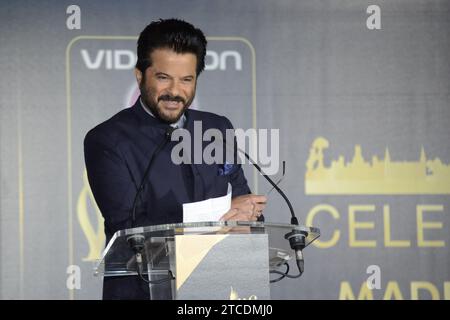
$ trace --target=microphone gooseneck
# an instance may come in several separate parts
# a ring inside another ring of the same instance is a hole
[[[299,223],[294,211],[293,207],[290,201],[283,191],[279,188],[279,187],[269,176],[265,174],[259,165],[252,159],[250,157],[245,151],[236,146],[236,150],[240,152],[245,155],[245,156],[248,160],[258,171],[272,186],[276,191],[280,194],[287,204],[290,211],[291,217],[291,222],[289,222],[293,225],[299,225]],[[227,142],[222,139],[225,143],[225,147],[227,148],[231,148],[232,147],[228,146]],[[234,153],[234,149],[233,147],[233,151]]]
[[[175,129],[169,126],[164,134],[164,138],[162,142],[158,145],[149,160],[140,184],[137,190],[134,198],[133,205],[130,212],[131,228],[136,227],[136,209],[139,202],[140,196],[142,192],[147,181],[148,176],[150,172],[154,161],[156,157],[167,144],[170,140],[172,133]],[[140,234],[135,234],[128,237],[127,240],[131,248],[136,254],[141,253],[144,246],[145,237]]]
[[[286,273],[281,273],[277,271],[272,271],[272,273],[277,273],[283,276],[273,282],[278,281],[285,277],[294,278],[298,278],[303,274],[304,270],[304,262],[302,250],[304,249],[305,245],[305,241],[308,234],[307,232],[295,229],[294,229],[285,235],[285,239],[289,241],[290,246],[295,252],[296,262],[299,273],[298,275],[292,276],[288,274],[289,270],[288,268]],[[283,191],[279,188],[277,184],[264,173],[258,164],[253,161],[246,152],[241,150],[237,148],[239,151],[243,152],[246,157],[261,174],[277,191],[283,198],[287,204],[289,208],[291,215],[291,225],[299,225],[299,223],[292,206],[289,200]]]
[[[134,199],[132,208],[130,212],[131,228],[136,227],[136,209],[142,192],[147,181],[148,176],[150,172],[155,159],[160,152],[161,152],[171,139],[171,136],[175,128],[169,126],[165,131],[163,141],[158,145],[150,158],[140,184],[138,188]],[[145,244],[145,239],[144,235],[140,234],[134,234],[127,237],[127,241],[131,248],[135,254],[136,261],[137,267],[137,272],[139,276],[144,282],[149,283],[160,283],[174,279],[170,272],[168,278],[152,281],[146,280],[143,276],[143,261],[142,254]]]
[[[281,277],[277,279],[269,281],[272,283],[279,281],[285,277],[294,278],[298,278],[303,274],[304,270],[304,260],[302,250],[304,249],[308,233],[305,231],[294,229],[285,235],[285,239],[289,241],[290,247],[295,251],[295,255],[297,267],[299,271],[299,274],[293,276],[288,274],[289,272],[289,267],[287,264],[287,271],[283,273],[279,271],[273,270],[269,272],[273,273],[281,274]],[[291,215],[291,225],[300,225],[294,211],[293,207],[288,198],[285,194],[271,178],[265,174],[259,165],[254,161],[253,161],[247,153],[236,146],[236,150],[244,154],[247,159],[273,187],[280,194],[287,204],[289,208]],[[225,146],[228,147],[228,146],[225,140]]]
[[[252,160],[246,152],[238,148],[237,149],[237,150],[242,152],[249,161],[260,173],[273,187],[283,198],[287,204],[289,208],[291,215],[291,224],[295,225],[299,225],[299,223],[291,203],[285,194],[271,178],[265,174],[257,163]]]
[[[136,227],[136,210],[140,196],[147,182],[147,179],[152,167],[154,160],[159,153],[167,144],[170,140],[173,132],[176,128],[170,127],[166,129],[163,141],[158,145],[150,158],[140,184],[137,190],[133,203],[132,209],[130,213],[131,224],[131,228]]]

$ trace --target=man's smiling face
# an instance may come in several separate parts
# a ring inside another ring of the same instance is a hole
[[[151,54],[151,58],[152,64],[145,71],[144,75],[138,70],[136,70],[136,75],[141,93],[141,98],[155,116],[168,123],[173,123],[177,122],[184,112],[190,105],[195,97],[196,83],[196,71],[197,59],[194,53],[179,53],[167,48],[155,49]]]

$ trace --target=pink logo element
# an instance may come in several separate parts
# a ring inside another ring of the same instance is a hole
[[[125,103],[125,108],[123,109],[133,106],[140,95],[140,91],[137,85],[135,84],[134,83],[128,91],[127,97]]]

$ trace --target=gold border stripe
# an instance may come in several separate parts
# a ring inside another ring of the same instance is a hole
[[[72,265],[74,261],[73,236],[73,208],[72,185],[72,155],[71,132],[71,82],[70,53],[73,45],[80,40],[137,40],[138,36],[110,36],[88,35],[78,36],[70,41],[66,48],[66,98],[67,112],[66,116],[67,124],[67,146],[68,168],[68,183],[67,187],[68,193],[68,237],[69,265]],[[207,37],[208,40],[225,41],[240,41],[244,43],[250,48],[252,59],[252,125],[255,130],[257,128],[256,113],[256,56],[254,47],[247,38],[239,37],[235,37]],[[254,169],[253,189],[256,194],[258,193],[258,173],[256,169]],[[74,300],[74,294],[73,290],[69,290],[70,299]],[[256,144],[252,147],[256,150]]]
[[[125,36],[77,36],[70,41],[66,48],[66,100],[67,110],[66,114],[67,128],[67,149],[68,171],[68,177],[67,175],[68,182],[67,186],[68,194],[67,209],[68,207],[68,249],[69,265],[73,265],[74,261],[73,231],[73,208],[72,185],[72,145],[71,128],[72,124],[71,119],[71,79],[70,74],[71,70],[70,65],[70,54],[72,46],[78,41],[83,39],[102,40],[130,40],[137,39],[137,37]],[[69,299],[74,301],[74,290],[69,290]]]
[[[22,134],[21,103],[18,103],[17,122],[18,146],[17,153],[18,151],[18,187],[19,191],[18,196],[19,222],[19,293],[20,299],[24,299],[24,234],[24,202],[23,165],[23,147]]]

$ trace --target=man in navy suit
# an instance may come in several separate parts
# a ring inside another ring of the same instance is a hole
[[[233,128],[228,118],[211,113],[188,109],[195,96],[197,78],[204,68],[207,42],[201,30],[182,20],[170,19],[152,22],[142,31],[138,40],[137,53],[138,58],[135,73],[141,94],[135,105],[118,113],[111,118],[89,131],[84,141],[85,159],[89,182],[94,196],[105,221],[105,231],[107,244],[116,231],[131,227],[130,214],[136,194],[150,159],[171,128],[183,128],[194,134],[194,122],[201,122],[203,132],[209,129],[218,129],[225,135],[225,130]],[[240,165],[225,166],[219,163],[209,164],[196,164],[184,163],[177,165],[171,160],[171,151],[177,142],[169,141],[156,155],[140,201],[136,209],[135,226],[153,225],[182,222],[182,204],[226,195],[228,183],[232,185],[232,202],[230,211],[223,216],[222,220],[234,220],[253,221],[261,218],[261,213],[265,206],[266,197],[252,194]],[[103,299],[149,299],[149,285],[136,276],[104,278]]]

